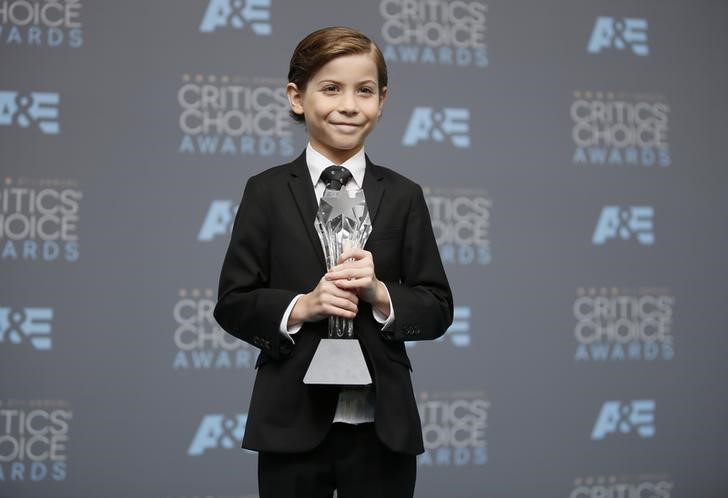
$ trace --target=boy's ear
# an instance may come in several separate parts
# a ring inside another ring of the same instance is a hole
[[[290,108],[295,114],[303,115],[302,94],[295,83],[289,82],[286,86],[286,93],[289,103]]]
[[[388,89],[387,87],[383,87],[380,92],[378,117],[381,117],[383,106],[388,94]]]

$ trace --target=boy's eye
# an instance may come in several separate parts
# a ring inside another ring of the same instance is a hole
[[[362,87],[360,90],[360,92],[368,94],[375,94],[374,89],[373,89],[369,87]]]
[[[326,85],[323,89],[324,92],[336,92],[338,89],[339,88],[335,85]]]

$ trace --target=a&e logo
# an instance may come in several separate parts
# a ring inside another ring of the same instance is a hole
[[[587,48],[587,52],[595,54],[599,53],[606,48],[612,48],[620,50],[631,49],[633,53],[639,56],[645,56],[649,55],[649,47],[647,43],[647,32],[648,24],[646,19],[634,18],[615,19],[611,17],[598,17],[595,22]]]
[[[52,346],[51,333],[51,328],[53,316],[53,309],[36,307],[10,308],[4,307],[0,309],[0,344],[5,343],[20,344],[27,340],[35,349],[42,350],[50,350]]]
[[[58,119],[58,107],[60,100],[59,94],[51,92],[31,92],[25,95],[15,91],[0,91],[0,126],[18,126],[22,128],[29,128],[34,122],[44,134],[58,134],[60,130]]]
[[[219,28],[231,27],[235,29],[243,29],[247,22],[255,34],[264,36],[271,35],[272,31],[270,20],[270,10],[271,0],[210,0],[199,28],[199,32],[212,32]]]
[[[655,241],[653,226],[654,209],[650,206],[633,206],[629,207],[611,206],[604,206],[591,239],[594,245],[603,245],[607,240],[619,237],[624,240],[628,240],[634,236],[641,245],[653,245]]]
[[[236,447],[238,443],[242,440],[247,419],[247,414],[239,414],[232,416],[228,416],[220,414],[212,414],[204,416],[188,450],[188,456],[200,456],[207,450],[220,448],[229,449]]]
[[[415,107],[402,140],[402,146],[416,146],[420,141],[433,140],[442,143],[447,137],[453,145],[459,148],[470,148],[469,126],[470,112],[468,108],[453,108],[447,107],[437,111],[430,107]]]
[[[591,435],[591,440],[602,440],[608,435],[617,432],[628,434],[634,429],[641,438],[652,438],[655,434],[655,416],[656,402],[652,400],[634,400],[629,402],[613,401],[607,401],[603,405]]]
[[[234,218],[238,208],[237,204],[230,200],[213,200],[210,205],[197,237],[198,241],[210,241],[219,236],[227,235],[232,229]]]

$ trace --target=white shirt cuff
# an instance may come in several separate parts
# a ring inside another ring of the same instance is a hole
[[[390,312],[388,316],[386,316],[378,311],[375,307],[372,307],[372,311],[374,319],[379,323],[382,324],[382,331],[386,331],[391,326],[394,321],[395,315],[393,304],[388,290],[386,284],[382,283],[384,287],[387,294],[387,298],[390,304]]]
[[[287,325],[288,324],[288,320],[293,309],[298,300],[304,295],[300,294],[294,297],[286,309],[283,315],[282,319],[280,323],[279,330],[282,335],[293,343],[295,343],[292,336],[299,332],[303,324],[300,323],[296,325],[289,328]]]

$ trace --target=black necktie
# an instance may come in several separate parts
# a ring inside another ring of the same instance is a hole
[[[327,189],[338,190],[350,180],[352,176],[351,172],[347,168],[340,166],[328,166],[322,173],[320,178],[324,183]]]

